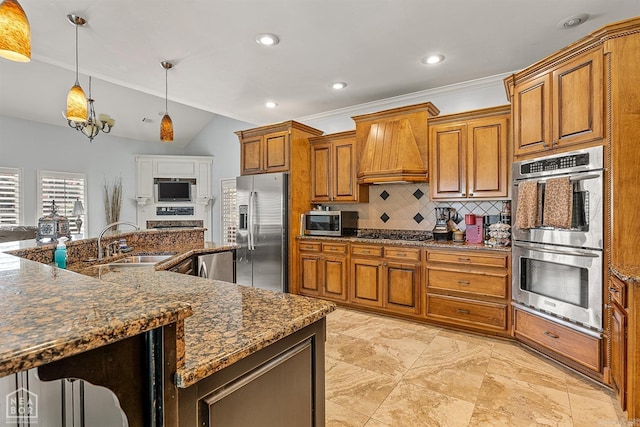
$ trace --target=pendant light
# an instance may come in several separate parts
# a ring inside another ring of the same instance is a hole
[[[67,96],[66,113],[67,120],[78,122],[86,122],[88,117],[88,111],[87,98],[78,80],[79,73],[78,68],[78,27],[86,25],[86,20],[80,16],[74,15],[67,15],[67,18],[70,23],[75,26],[75,51],[76,55],[75,59],[76,63],[76,78],[75,83],[69,91]]]
[[[160,134],[160,138],[161,142],[173,142],[174,136],[173,126],[172,121],[168,113],[168,70],[172,68],[173,64],[164,60],[161,65],[165,70],[165,113],[161,121]]]
[[[29,62],[31,57],[31,43],[30,26],[26,15],[19,3],[15,0],[4,0],[0,5],[0,56],[9,60],[17,62]]]

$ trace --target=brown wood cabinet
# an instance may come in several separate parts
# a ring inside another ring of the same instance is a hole
[[[357,180],[357,152],[355,130],[309,138],[311,153],[311,199],[312,203],[341,202],[368,202],[369,185],[358,185]]]
[[[625,307],[626,284],[615,277],[611,276],[609,282],[609,322],[610,332],[609,337],[610,343],[609,366],[610,382],[616,394],[622,408],[624,410],[626,406],[627,363],[627,314]]]
[[[566,56],[555,55],[506,80],[513,107],[513,121],[514,157],[537,155],[553,150],[600,140],[604,137],[604,83],[603,50],[601,44],[576,54],[574,49],[568,49]]]
[[[191,275],[195,275],[195,269],[193,256],[182,261],[169,269],[168,271],[175,272],[183,274]]]
[[[430,191],[432,199],[504,198],[509,194],[509,124],[510,106],[504,106],[433,118],[430,121],[429,157],[430,161]]]
[[[502,335],[510,335],[510,254],[504,252],[428,249],[426,257],[426,318],[457,326],[463,325],[470,328]]]
[[[318,241],[305,241],[297,242],[300,255],[300,293],[304,295],[322,297],[338,301],[347,301],[348,269],[347,243],[330,243]]]
[[[388,311],[410,314],[420,314],[420,308],[421,248],[368,245],[358,245],[354,244],[351,248],[351,302],[373,307],[378,307]]]

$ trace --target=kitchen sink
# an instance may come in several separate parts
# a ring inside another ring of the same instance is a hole
[[[173,256],[174,255],[137,255],[135,256],[130,256],[114,261],[109,264],[116,265],[124,265],[139,266],[153,264],[164,260]]]

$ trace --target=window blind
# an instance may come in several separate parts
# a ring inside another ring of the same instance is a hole
[[[236,243],[237,212],[236,203],[236,183],[235,178],[231,179],[225,179],[221,180],[221,193],[222,197],[221,218],[221,230],[222,244],[232,244]]]
[[[80,216],[86,230],[87,226],[86,218],[87,214],[86,191],[86,177],[84,174],[63,172],[45,171],[39,171],[39,184],[40,216],[42,216],[50,214],[54,199],[58,209],[57,213],[68,218],[71,233],[79,233],[77,225],[78,215],[72,215],[74,203],[77,200],[81,201],[84,207],[84,214]]]
[[[22,225],[21,186],[21,170],[17,168],[0,167],[0,225]]]

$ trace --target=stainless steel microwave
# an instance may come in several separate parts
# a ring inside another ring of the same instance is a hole
[[[357,226],[358,212],[352,211],[331,211],[313,210],[308,211],[304,214],[303,225],[305,235],[326,236],[351,236],[357,234]]]

